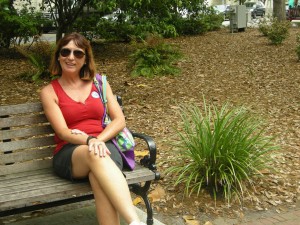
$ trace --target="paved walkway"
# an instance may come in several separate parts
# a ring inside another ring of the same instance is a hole
[[[246,211],[244,216],[240,219],[232,219],[225,217],[227,216],[214,218],[212,219],[205,215],[201,216],[199,225],[300,225],[300,202],[298,202],[295,208],[286,210],[279,213],[274,210],[255,212]],[[186,225],[182,218],[176,217],[172,217],[166,218],[159,216],[161,215],[156,215],[156,218],[168,225]]]
[[[287,212],[281,213],[273,212],[255,213],[251,213],[251,217],[247,217],[241,221],[236,219],[230,219],[218,218],[212,222],[214,223],[212,224],[221,225],[239,225],[237,224],[246,225],[300,225],[300,208]]]
[[[0,218],[0,224],[3,225],[7,224],[10,225],[98,225],[95,211],[94,202],[93,200],[84,202],[76,203],[58,207],[26,213]],[[141,221],[146,222],[146,218],[147,216],[145,212],[137,208],[136,209],[138,214]],[[167,225],[162,223],[154,218],[154,225]],[[126,223],[122,220],[120,225],[126,225]]]
[[[95,214],[95,210],[93,201],[87,201],[85,202],[72,204],[65,206],[43,210],[11,216],[10,217],[0,218],[0,224],[3,225],[76,225],[98,225]],[[212,219],[203,214],[200,225],[274,225],[300,225],[300,202],[298,202],[295,208],[286,210],[279,213],[274,210],[255,212],[246,211],[242,219],[232,219],[224,217],[220,217]],[[181,216],[176,217],[172,216],[167,216],[160,214],[154,214],[154,225],[186,225]],[[146,213],[143,211],[137,208],[137,211],[142,221],[146,221]],[[125,221],[122,221],[121,225],[126,225]],[[205,224],[208,220],[210,223]]]

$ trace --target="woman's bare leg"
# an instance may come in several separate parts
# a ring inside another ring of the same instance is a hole
[[[97,217],[100,225],[119,225],[120,223],[119,217],[118,213],[107,197],[105,193],[103,191],[101,187],[98,183],[95,177],[91,171],[89,174],[89,179],[94,195],[95,200]]]
[[[73,176],[78,178],[87,176],[92,173],[99,186],[100,186],[104,194],[111,203],[112,205],[120,214],[125,220],[128,224],[134,221],[140,221],[137,215],[131,199],[130,192],[126,181],[122,173],[109,156],[103,157],[99,157],[99,155],[95,155],[94,152],[89,152],[87,146],[82,145],[76,148],[73,153],[72,158],[72,172]]]

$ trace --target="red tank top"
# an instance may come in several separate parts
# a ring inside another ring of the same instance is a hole
[[[58,98],[58,104],[60,108],[69,129],[77,129],[83,131],[89,135],[96,136],[100,134],[103,131],[102,120],[104,112],[104,106],[101,100],[97,88],[93,83],[91,91],[88,97],[85,101],[85,103],[77,102],[67,95],[59,83],[57,79],[51,82],[53,88]],[[64,141],[58,138],[58,137],[55,133],[55,141],[57,145],[53,153],[56,154],[67,142]]]

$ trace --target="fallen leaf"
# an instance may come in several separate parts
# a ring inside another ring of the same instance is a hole
[[[164,198],[166,194],[164,189],[159,185],[157,185],[155,189],[153,191],[152,190],[148,196],[151,200],[152,202],[156,202],[159,201]]]
[[[183,216],[184,219],[187,225],[200,225],[200,222],[197,220],[195,220],[195,217],[190,215],[185,215],[187,216]]]
[[[213,225],[212,222],[208,221],[207,222],[206,221],[204,225]]]
[[[135,206],[142,202],[142,198],[140,197],[136,197],[133,201],[133,203]]]
[[[149,151],[147,150],[143,150],[145,151],[135,151],[134,153],[136,157],[141,157],[145,156],[149,154]]]

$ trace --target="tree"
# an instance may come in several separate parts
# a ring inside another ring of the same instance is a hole
[[[61,38],[63,33],[68,33],[72,31],[72,27],[74,23],[80,14],[82,13],[85,6],[93,1],[94,0],[45,0],[44,3],[44,9],[49,11],[51,13],[56,25],[57,30],[56,37],[56,41],[57,41]]]
[[[45,22],[39,13],[34,12],[33,8],[28,9],[26,3],[21,10],[15,10],[13,6],[13,0],[0,0],[0,47],[9,48],[12,42],[20,45],[21,41],[26,42],[29,40],[29,37],[32,37],[41,33],[41,25]]]
[[[286,19],[285,4],[285,0],[273,0],[273,16],[279,21],[285,21]]]

